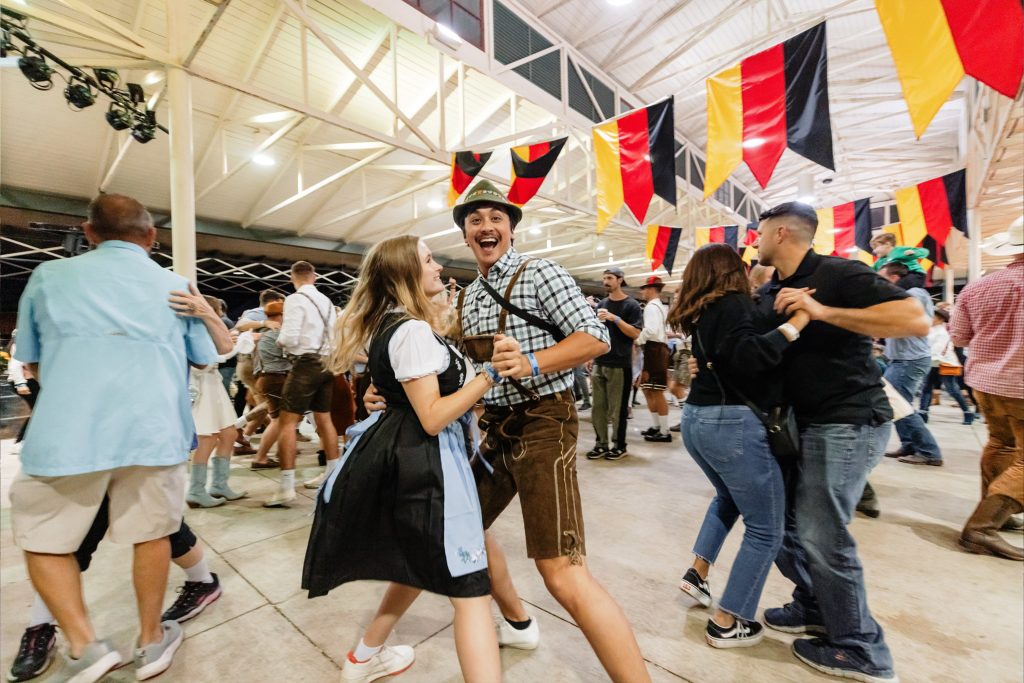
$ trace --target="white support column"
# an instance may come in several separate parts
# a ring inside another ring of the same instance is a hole
[[[947,265],[943,272],[944,272],[944,301],[950,304],[954,303],[955,270],[951,265]]]
[[[981,234],[982,228],[980,215],[976,209],[968,209],[969,240],[968,253],[968,282],[974,282],[980,278],[981,274]]]
[[[170,182],[173,270],[194,282],[196,277],[196,240],[195,193],[193,147],[191,76],[182,68],[169,65],[166,72],[170,137]],[[180,60],[188,50],[185,33],[188,25],[188,7],[186,3],[166,2],[168,40],[170,51]]]

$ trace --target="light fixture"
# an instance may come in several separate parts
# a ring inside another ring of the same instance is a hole
[[[133,118],[131,114],[125,106],[116,102],[112,102],[109,107],[105,117],[109,125],[113,128],[118,131],[127,129],[131,127],[133,122]]]
[[[19,68],[23,74],[29,81],[33,88],[40,90],[49,90],[52,86],[52,75],[53,71],[42,56],[25,54],[27,55],[19,58],[18,63]]]
[[[152,71],[146,75],[143,82],[147,85],[152,85],[162,80],[164,76],[162,72],[158,71]]]
[[[435,40],[445,46],[453,50],[458,50],[462,45],[464,41],[454,30],[447,26],[436,21],[434,25],[430,30],[429,37]]]
[[[436,210],[440,209],[444,207],[444,203],[440,199],[435,197],[430,199],[427,203],[428,208]]]
[[[816,201],[816,197],[814,189],[814,174],[806,173],[798,176],[798,185],[796,201],[807,204],[812,204]]]
[[[142,118],[138,118],[132,129],[132,137],[138,142],[144,144],[154,139],[156,128],[156,117],[155,112],[151,110],[147,110]]]
[[[623,6],[631,3],[633,0],[606,0],[607,3],[612,6]]]
[[[271,123],[285,120],[294,116],[293,112],[287,111],[280,111],[276,112],[271,112],[253,116],[249,121],[256,123]]]
[[[542,231],[539,227],[531,227],[529,231],[530,235],[539,235],[543,232]]]
[[[743,141],[742,147],[750,149],[759,147],[766,143],[766,139],[759,137],[753,137]]]
[[[77,111],[95,104],[95,93],[89,83],[78,76],[72,76],[64,90],[64,95],[71,109]]]
[[[603,252],[606,248],[604,244],[602,243],[598,243],[596,248],[598,252]]]
[[[274,158],[266,154],[261,153],[257,153],[252,157],[251,161],[255,164],[266,167],[273,166],[277,163]]]

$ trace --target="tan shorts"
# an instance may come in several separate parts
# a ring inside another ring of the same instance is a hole
[[[157,467],[132,466],[85,474],[53,477],[38,477],[19,472],[10,488],[12,528],[16,543],[24,551],[47,554],[67,554],[75,552],[85,538],[105,497],[109,497],[109,535],[115,543],[136,544],[168,536],[180,528],[183,513],[186,476],[186,463]]]
[[[479,458],[473,464],[485,529],[489,527],[518,493],[523,517],[528,558],[548,559],[566,556],[576,564],[585,554],[584,526],[576,468],[578,422],[574,398],[570,392],[560,392],[554,395],[542,397],[537,403],[520,404],[514,408],[487,408],[479,423],[484,436],[480,454],[494,469],[489,473]]]

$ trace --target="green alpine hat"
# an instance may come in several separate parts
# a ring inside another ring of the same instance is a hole
[[[522,211],[518,206],[511,204],[503,193],[488,180],[481,180],[469,190],[462,203],[455,206],[453,210],[454,223],[464,231],[464,221],[467,215],[473,211],[475,205],[484,203],[500,205],[508,211],[513,229],[522,220]]]

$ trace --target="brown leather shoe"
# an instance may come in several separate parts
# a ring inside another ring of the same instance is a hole
[[[242,456],[247,455],[253,455],[257,453],[257,450],[252,447],[253,446],[246,444],[248,445],[240,446],[238,445],[234,446],[234,455]]]
[[[898,458],[900,462],[907,464],[918,465],[939,466],[943,466],[943,460],[940,458],[928,458],[917,454],[913,454]]]
[[[280,467],[280,462],[276,459],[272,458],[268,458],[267,462],[252,462],[250,466],[250,470],[276,469]]]
[[[983,499],[967,522],[958,543],[971,553],[988,554],[1016,561],[1024,561],[1024,549],[1007,543],[998,533],[998,529],[1004,525],[1009,517],[1024,509],[1020,503],[1008,497],[996,494]]]
[[[884,457],[895,458],[900,458],[905,457],[911,455],[915,455],[911,452],[905,450],[901,447],[894,451],[886,452]]]

